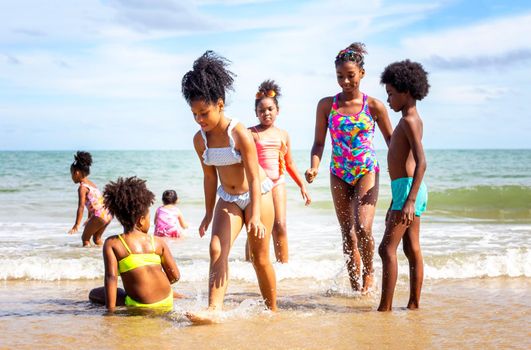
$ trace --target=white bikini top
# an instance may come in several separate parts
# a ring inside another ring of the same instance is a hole
[[[226,166],[241,163],[241,156],[240,152],[235,149],[235,144],[234,140],[232,136],[232,131],[238,122],[236,119],[232,119],[229,124],[227,131],[229,139],[229,147],[212,148],[208,148],[207,141],[206,133],[202,129],[200,130],[205,144],[205,150],[202,155],[204,164],[212,166]]]

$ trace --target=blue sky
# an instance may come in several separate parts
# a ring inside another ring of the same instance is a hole
[[[229,95],[227,113],[248,125],[256,124],[253,106],[257,86],[265,79],[275,79],[282,88],[281,109],[277,125],[289,131],[294,149],[309,149],[312,143],[316,104],[321,97],[338,93],[333,60],[339,50],[356,41],[364,42],[367,48],[366,75],[361,86],[363,91],[385,102],[385,90],[379,83],[379,74],[388,63],[407,58],[421,62],[429,73],[431,92],[418,106],[424,121],[424,143],[426,148],[531,148],[531,68],[531,2],[522,0],[504,1],[482,1],[454,0],[426,1],[340,0],[335,1],[227,0],[153,0],[59,1],[22,0],[0,2],[0,150],[192,149],[192,135],[198,129],[180,92],[181,77],[191,68],[193,61],[209,48],[232,60],[231,70],[236,74],[235,91]],[[376,148],[386,147],[378,134]],[[390,111],[394,126],[400,116]]]

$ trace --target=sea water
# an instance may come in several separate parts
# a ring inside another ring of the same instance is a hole
[[[424,258],[426,279],[493,277],[531,277],[531,150],[427,150],[426,154],[428,165],[425,178],[429,191],[428,211],[422,216],[421,245]],[[67,231],[74,225],[77,202],[77,186],[70,178],[70,167],[74,152],[0,152],[0,280],[41,280],[45,281],[91,279],[102,279],[103,271],[101,249],[81,249],[80,233],[68,236]],[[181,270],[183,281],[206,281],[208,273],[208,236],[199,238],[198,227],[204,215],[204,200],[201,168],[195,151],[179,150],[175,151],[94,151],[90,178],[102,191],[106,183],[121,177],[137,176],[146,180],[148,188],[156,194],[156,202],[151,209],[152,215],[161,202],[161,193],[167,189],[175,189],[179,195],[180,207],[190,225],[183,238],[167,241]],[[305,207],[297,187],[290,179],[287,183],[287,216],[290,257],[290,264],[276,266],[278,280],[310,279],[324,285],[344,284],[345,274],[339,228],[330,196],[328,164],[329,157],[325,155],[316,181],[308,187],[313,200],[309,207]],[[379,197],[373,231],[377,247],[383,234],[385,214],[391,198],[384,152],[378,151],[381,168]],[[231,279],[253,282],[256,278],[252,267],[243,260],[245,238],[243,233],[237,240],[231,254]],[[301,174],[308,166],[310,151],[294,151],[294,158]],[[103,237],[123,232],[118,222],[113,220]],[[381,270],[380,260],[375,253],[375,268]],[[407,269],[400,269],[400,279],[407,278]],[[405,258],[400,253],[400,264],[405,263]]]

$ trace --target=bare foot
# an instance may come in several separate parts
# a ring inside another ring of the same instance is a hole
[[[407,307],[407,309],[411,310],[415,310],[419,308],[419,303],[414,301],[409,301]]]
[[[373,284],[373,275],[371,274],[364,274],[363,277],[363,287],[361,291],[361,292],[363,295],[368,294]]]
[[[220,311],[208,310],[196,312],[186,312],[185,315],[193,324],[200,325],[205,325],[212,324],[221,323]]]

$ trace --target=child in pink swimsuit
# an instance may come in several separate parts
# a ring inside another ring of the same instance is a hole
[[[159,207],[156,212],[154,222],[155,226],[155,230],[154,234],[157,236],[164,237],[179,238],[183,232],[184,229],[188,228],[188,225],[184,219],[183,215],[179,209],[176,206],[178,199],[177,193],[173,190],[165,190],[162,196],[163,206]]]
[[[275,219],[272,233],[276,258],[278,262],[288,263],[288,249],[286,219],[286,202],[285,173],[287,172],[299,187],[303,199],[306,205],[310,204],[311,200],[302,177],[299,173],[291,155],[289,134],[284,130],[277,128],[274,124],[279,112],[278,99],[280,95],[280,87],[273,81],[267,80],[260,85],[255,100],[255,111],[260,124],[250,128],[256,145],[259,163],[273,182],[274,186],[272,191],[275,214]]]
[[[91,236],[95,245],[102,245],[102,235],[109,223],[113,218],[103,203],[103,198],[101,193],[93,182],[88,179],[90,172],[90,167],[92,163],[92,157],[90,153],[86,152],[78,151],[74,157],[75,159],[71,166],[71,176],[74,183],[79,183],[78,196],[78,208],[76,214],[76,222],[68,234],[73,234],[79,230],[83,215],[85,205],[89,214],[81,237],[84,247],[90,246],[90,240]]]

